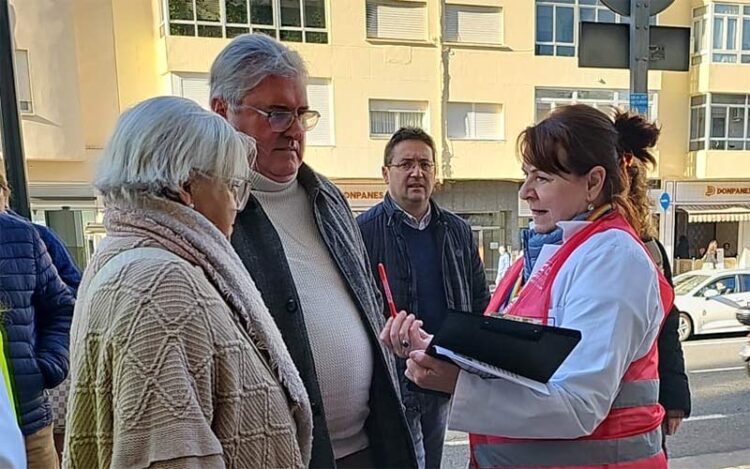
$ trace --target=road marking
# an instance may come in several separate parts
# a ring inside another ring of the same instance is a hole
[[[748,341],[747,337],[741,337],[743,338],[729,339],[720,339],[702,340],[696,341],[682,342],[682,347],[687,348],[701,346],[720,345],[727,344],[740,343],[744,343]]]
[[[689,417],[686,421],[686,422],[714,420],[727,418],[730,416],[723,414],[711,414],[707,415],[693,417]]]
[[[716,372],[720,372],[733,371],[742,370],[746,367],[742,366],[741,366],[736,367],[714,368],[710,369],[688,370],[688,373],[694,374],[698,374]]]
[[[469,444],[469,440],[465,439],[460,439],[462,440],[450,440],[445,442],[444,445],[447,446],[465,446]]]

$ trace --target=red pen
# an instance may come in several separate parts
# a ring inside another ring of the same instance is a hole
[[[395,305],[390,287],[384,265],[380,262],[378,265],[378,271],[380,278],[384,291],[390,312],[391,317],[395,318],[397,314],[397,310]]]

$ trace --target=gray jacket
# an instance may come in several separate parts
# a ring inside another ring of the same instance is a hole
[[[398,382],[393,355],[378,341],[378,334],[384,325],[382,301],[371,273],[368,259],[360,233],[349,206],[342,194],[333,183],[304,164],[299,169],[297,180],[307,193],[318,229],[354,300],[366,325],[374,358],[374,370],[370,393],[370,414],[366,426],[371,448],[378,467],[416,467],[416,460],[398,389]],[[247,269],[253,278],[281,333],[308,392],[313,412],[313,446],[310,467],[336,467],[327,427],[322,399],[300,301],[279,236],[257,199],[252,196],[245,210],[237,216],[232,243]]]

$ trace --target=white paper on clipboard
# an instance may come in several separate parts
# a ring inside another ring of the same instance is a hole
[[[485,363],[481,362],[439,346],[434,346],[434,349],[437,354],[449,359],[461,368],[468,372],[479,375],[484,378],[502,378],[516,383],[534,390],[545,395],[551,395],[546,385],[533,380]]]

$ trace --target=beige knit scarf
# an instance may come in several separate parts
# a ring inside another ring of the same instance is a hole
[[[135,235],[151,239],[169,251],[200,267],[234,312],[258,348],[266,353],[272,368],[296,405],[291,406],[297,429],[297,436],[303,460],[306,465],[310,459],[312,440],[312,415],[309,399],[298,371],[291,358],[280,333],[264,302],[254,282],[226,237],[206,218],[198,212],[181,204],[164,199],[143,197],[131,203],[109,204],[105,212],[104,224],[111,236]]]

